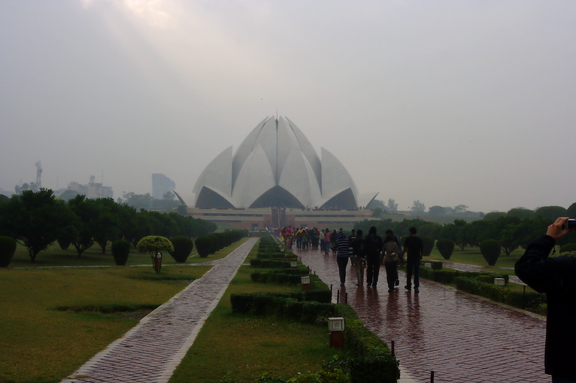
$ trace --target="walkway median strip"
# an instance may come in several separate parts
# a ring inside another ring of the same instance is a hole
[[[251,238],[222,260],[214,262],[215,266],[200,279],[194,281],[182,291],[140,321],[140,323],[119,339],[100,352],[73,374],[62,381],[66,383],[79,382],[167,382],[192,344],[209,315],[216,306],[258,238]]]

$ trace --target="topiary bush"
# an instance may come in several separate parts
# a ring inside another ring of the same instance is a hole
[[[501,251],[501,247],[500,243],[496,240],[486,240],[481,242],[480,246],[480,250],[484,258],[490,266],[495,266],[496,263],[500,255]]]
[[[560,253],[571,252],[575,252],[576,250],[576,243],[568,243],[561,246],[560,251]]]
[[[194,246],[192,241],[190,238],[182,236],[171,237],[170,240],[174,247],[174,251],[169,253],[174,259],[178,263],[185,263],[192,251]]]
[[[15,252],[17,247],[17,243],[13,238],[5,236],[0,236],[0,267],[7,267],[11,261],[12,258]]]
[[[57,241],[59,245],[62,250],[67,250],[69,247],[71,243],[71,240],[66,238],[58,238]]]
[[[444,259],[449,260],[454,249],[454,243],[452,240],[444,238],[445,239],[441,239],[436,242],[436,246],[439,251],[443,257]]]
[[[422,237],[423,247],[423,255],[425,256],[429,256],[431,253],[434,247],[434,244],[435,240],[431,237],[425,236],[427,237]]]
[[[213,241],[212,237],[208,236],[203,236],[196,238],[195,243],[195,245],[198,253],[201,258],[205,258],[210,254],[212,254],[212,250],[213,246],[212,241]]]
[[[118,240],[113,242],[111,247],[113,256],[117,266],[122,266],[126,265],[129,254],[131,247],[131,243],[127,241],[123,240]]]

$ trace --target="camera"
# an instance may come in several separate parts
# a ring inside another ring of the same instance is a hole
[[[567,221],[563,223],[562,228],[562,230],[575,230],[576,228],[576,219],[568,219]]]

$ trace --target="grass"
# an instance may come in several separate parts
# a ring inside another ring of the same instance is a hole
[[[18,270],[0,270],[0,307],[0,349],[5,357],[0,359],[0,382],[57,382],[72,373],[94,355],[135,325],[144,316],[153,309],[166,301],[186,286],[189,281],[200,277],[211,268],[207,267],[166,267],[158,277],[151,268],[61,269]]]
[[[205,324],[193,345],[171,379],[170,383],[199,382],[216,382],[228,376],[238,382],[251,382],[266,373],[276,376],[288,375],[293,376],[299,372],[303,373],[320,370],[323,363],[341,353],[330,348],[327,326],[305,324],[274,318],[257,317],[249,315],[232,314],[229,295],[236,293],[267,291],[279,292],[298,291],[300,287],[255,283],[251,281],[250,274],[258,269],[243,265]],[[255,258],[255,249],[247,259]]]
[[[109,245],[105,254],[101,254],[101,249],[99,245],[95,245],[84,252],[80,258],[72,245],[66,250],[62,250],[56,242],[50,248],[38,254],[35,263],[31,262],[26,248],[18,244],[16,252],[13,257],[9,267],[32,267],[55,266],[116,266]],[[194,250],[191,255],[184,264],[197,264],[221,259],[247,240],[243,239],[205,258],[200,258]],[[140,252],[133,248],[128,258],[127,265],[153,265],[149,254]],[[174,265],[179,264],[168,254],[164,254],[163,261],[163,265]]]

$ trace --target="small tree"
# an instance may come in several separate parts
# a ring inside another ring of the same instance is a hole
[[[160,272],[161,267],[162,251],[173,252],[174,248],[171,242],[167,238],[160,236],[148,236],[141,239],[136,246],[139,251],[148,252],[151,256],[154,268],[157,274]]]
[[[454,249],[454,243],[453,241],[449,239],[445,238],[441,239],[436,242],[436,246],[439,251],[443,257],[444,259],[449,260]]]
[[[373,217],[378,218],[380,218],[383,212],[382,209],[383,208],[377,207],[373,209]]]
[[[487,262],[489,266],[495,266],[496,263],[500,255],[501,251],[501,247],[500,243],[496,240],[489,239],[481,242],[480,246],[480,250],[484,258]]]

